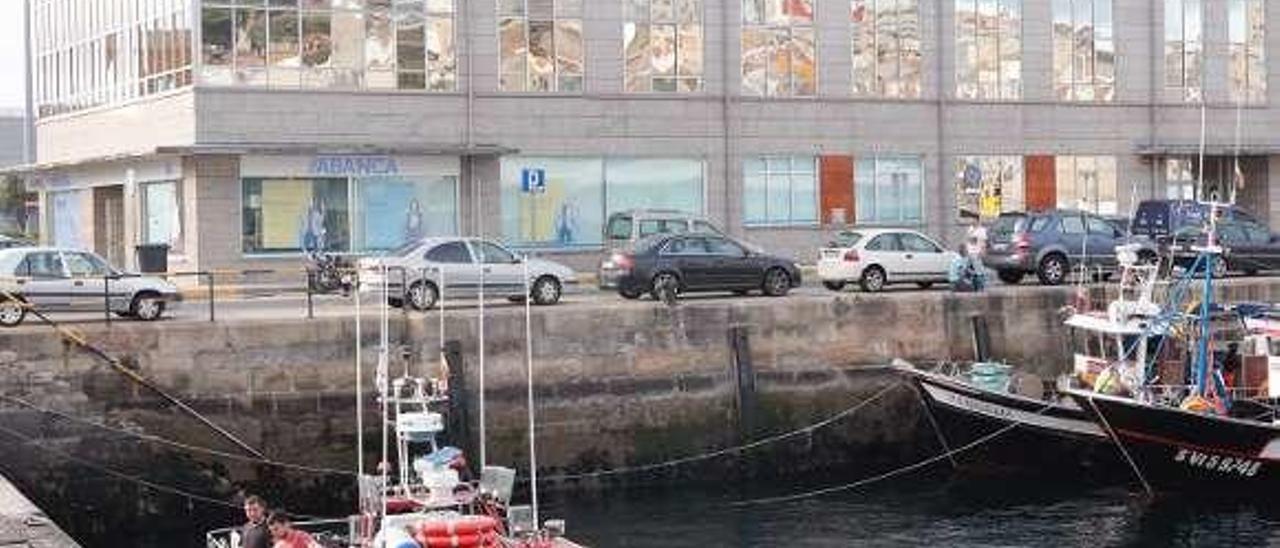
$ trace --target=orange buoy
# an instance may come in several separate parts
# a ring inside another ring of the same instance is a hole
[[[472,515],[426,521],[419,523],[417,530],[429,537],[465,535],[477,535],[483,533],[495,532],[499,525],[498,520],[492,517]]]

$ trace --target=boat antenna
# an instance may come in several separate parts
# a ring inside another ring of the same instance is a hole
[[[535,415],[531,313],[531,295],[528,257],[526,254],[523,258],[523,271],[525,302],[525,338],[527,381],[528,442],[529,446],[530,470],[531,505],[533,521],[535,528],[539,525],[539,505],[538,494],[536,437],[535,432]]]
[[[485,290],[486,279],[485,272],[487,268],[486,261],[486,253],[481,252],[477,258],[481,264],[478,297],[478,385],[479,400],[478,404],[479,424],[479,452],[480,470],[484,469],[487,464],[486,411],[485,396],[486,392],[485,383],[486,379],[485,358]],[[475,249],[484,249],[477,245]]]
[[[356,268],[355,277],[356,290],[354,292],[355,326],[355,391],[357,442],[357,482],[358,486],[365,472],[364,459],[363,410],[364,397],[363,393],[362,334],[362,320],[360,282],[360,270]]]
[[[1199,134],[1198,157],[1198,183],[1201,199],[1213,200],[1212,196],[1207,196],[1204,184],[1204,178],[1206,143],[1206,134],[1207,112],[1206,103],[1202,94],[1200,98],[1200,123]]]
[[[443,263],[438,266],[439,282],[440,289],[438,293],[439,327],[438,341],[439,343],[439,358],[442,371],[447,371],[447,365],[445,345],[445,316],[446,272],[445,266]]]
[[[385,520],[387,513],[387,498],[386,487],[388,483],[389,464],[388,447],[389,426],[388,403],[390,396],[388,386],[389,378],[389,340],[388,335],[389,313],[389,284],[388,269],[385,262],[382,267],[383,281],[382,285],[383,293],[380,308],[380,346],[376,373],[378,389],[380,394],[382,422],[381,459],[379,466],[381,481],[382,502],[380,511],[382,520]]]

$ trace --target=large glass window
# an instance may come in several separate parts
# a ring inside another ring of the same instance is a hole
[[[744,224],[762,226],[809,226],[818,224],[818,183],[816,167],[818,161],[812,156],[771,156],[750,159],[745,162],[743,179],[744,213]]]
[[[1195,102],[1202,100],[1203,60],[1203,7],[1202,0],[1164,0],[1164,48],[1165,88],[1182,89],[1183,100]]]
[[[605,221],[609,214],[638,208],[669,209],[698,214],[703,213],[704,167],[703,161],[687,158],[565,158],[510,157],[502,159],[503,236],[512,244],[529,247],[572,248],[601,245]],[[545,175],[545,190],[526,192],[521,183],[525,170],[541,170]]]
[[[192,52],[191,2],[187,0],[99,0],[76,2],[57,0],[32,2],[31,27],[34,100],[38,115],[42,117],[122,102],[190,85],[192,81]],[[212,39],[203,56],[216,67],[221,53],[230,50],[233,22],[227,14],[215,13],[204,30]]]
[[[920,156],[882,156],[857,159],[855,169],[856,217],[857,223],[878,224],[919,224],[923,222],[923,165]]]
[[[504,91],[553,92],[582,92],[584,79],[584,45],[582,11],[582,0],[498,0],[498,26],[500,49],[500,89]]]
[[[142,208],[142,242],[149,244],[167,244],[173,252],[181,252],[182,233],[181,206],[178,182],[168,182],[146,183],[140,185]]]
[[[851,11],[852,33],[853,95],[868,96],[910,98],[920,97],[922,69],[919,0],[852,0]]]
[[[344,178],[283,179],[244,179],[242,189],[243,252],[248,253],[276,253],[314,250],[347,251],[351,249],[348,194],[348,180]]]
[[[1021,97],[1022,49],[1022,0],[956,0],[956,93],[958,98],[985,100],[1015,100]]]
[[[812,96],[816,94],[817,82],[817,57],[814,24],[814,0],[743,0],[743,17],[741,42],[742,66],[742,93],[746,95],[769,96]]]
[[[354,178],[358,200],[355,246],[359,250],[388,250],[428,236],[444,236],[457,234],[457,178],[452,176],[431,178],[396,176]]]
[[[959,217],[963,219],[993,219],[1003,212],[1020,211],[1024,206],[1024,178],[1022,156],[961,156],[956,159],[954,178],[957,190],[956,197]]]
[[[1052,30],[1053,36],[1053,77],[1055,93],[1059,100],[1070,101],[1113,101],[1115,96],[1116,74],[1116,52],[1113,19],[1112,0],[1053,0],[1052,8],[1053,14]]]
[[[1266,47],[1265,24],[1266,10],[1264,0],[1228,0],[1228,14],[1230,53],[1230,63],[1229,76],[1231,97],[1233,101],[1257,103],[1265,102],[1267,91]]]
[[[1192,200],[1196,199],[1197,176],[1196,178],[1195,160],[1189,157],[1171,157],[1165,159],[1166,183],[1166,198]]]
[[[1058,208],[1078,209],[1102,215],[1116,215],[1119,211],[1117,192],[1118,185],[1117,162],[1115,157],[1107,156],[1056,156],[1056,187]]]
[[[455,0],[305,0],[300,3],[292,0],[202,0],[202,83],[219,85],[232,84],[269,86],[275,88],[318,88],[413,89],[452,92],[456,86],[456,60],[454,28]]]
[[[627,21],[624,25],[625,87],[628,92],[669,91],[691,92],[701,90],[703,71],[703,49],[702,0],[624,0]]]
[[[50,192],[47,198],[50,227],[50,240],[55,246],[70,248],[86,248],[91,246],[93,242],[92,228],[93,212],[92,190],[71,190],[65,191]]]

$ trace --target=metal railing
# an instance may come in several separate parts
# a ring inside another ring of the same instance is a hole
[[[304,531],[313,536],[316,541],[326,548],[344,548],[361,546],[357,536],[359,515],[346,518],[318,520],[296,522],[291,525],[295,528]],[[206,548],[241,548],[241,527],[217,529],[206,533]]]

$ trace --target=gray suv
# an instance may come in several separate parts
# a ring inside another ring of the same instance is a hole
[[[989,247],[984,259],[984,264],[997,272],[998,277],[1005,283],[1016,284],[1027,274],[1035,274],[1043,285],[1057,285],[1063,283],[1073,268],[1082,264],[1092,269],[1100,268],[1109,272],[1117,268],[1116,247],[1127,243],[1128,236],[1122,227],[1101,216],[1074,210],[1049,210],[1036,212],[1003,213],[989,228]],[[1139,260],[1154,261],[1157,256],[1153,248],[1144,245],[1137,250]]]

